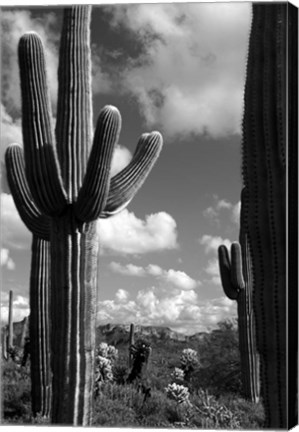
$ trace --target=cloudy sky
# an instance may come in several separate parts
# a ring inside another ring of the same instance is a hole
[[[147,325],[163,325],[188,334],[213,328],[219,320],[236,316],[236,305],[224,296],[220,282],[217,259],[217,246],[238,240],[241,181],[241,124],[246,60],[251,14],[251,3],[234,3],[154,4],[93,6],[91,27],[94,123],[100,110],[106,103],[117,105],[122,115],[123,124],[119,144],[115,151],[112,169],[114,173],[128,163],[141,133],[158,129],[164,137],[164,146],[158,162],[141,190],[127,209],[114,218],[98,221],[99,242],[98,323],[137,323]],[[48,73],[54,116],[55,112],[57,85],[57,57],[62,15],[62,10],[53,7],[27,8],[3,8],[1,16],[2,40],[1,77],[1,165],[6,147],[12,143],[22,144],[20,109],[21,105],[17,56],[17,46],[20,35],[29,30],[36,30],[42,38],[46,49]],[[2,289],[1,301],[2,321],[7,319],[8,290],[14,290],[14,319],[18,320],[29,313],[28,304],[31,235],[19,218],[6,182],[5,170],[2,166],[1,220],[2,233],[1,250]]]

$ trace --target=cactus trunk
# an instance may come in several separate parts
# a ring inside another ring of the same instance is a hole
[[[96,224],[94,222],[79,226],[70,212],[63,217],[52,220],[51,248],[52,264],[52,317],[53,387],[53,406],[52,419],[54,423],[72,424],[76,425],[80,424],[87,425],[91,423],[94,374],[95,322],[96,316],[97,286],[96,282],[97,250]]]
[[[243,181],[248,193],[248,232],[252,254],[252,260],[254,283],[254,307],[256,323],[257,343],[261,364],[261,389],[266,415],[266,428],[289,428],[287,412],[288,401],[287,394],[287,313],[286,242],[286,184],[287,100],[287,80],[286,71],[288,67],[286,50],[289,20],[287,3],[270,4],[253,4],[253,18],[250,39],[245,92],[245,108],[243,122]],[[288,34],[291,39],[297,36],[297,30]],[[290,99],[298,97],[290,92]]]
[[[32,256],[30,280],[30,321],[29,325],[30,331],[30,344],[31,382],[32,410],[34,417],[38,414],[44,417],[49,417],[51,409],[52,385],[51,379],[50,350],[49,317],[50,289],[50,246],[49,242],[34,235],[32,245]]]
[[[51,331],[51,362],[53,377],[51,420],[56,424],[90,425],[92,420],[92,407],[95,339],[97,254],[98,248],[96,229],[96,220],[100,217],[109,217],[121,210],[130,202],[143,183],[158,157],[162,146],[162,136],[157,132],[142,135],[131,164],[110,180],[110,169],[114,147],[118,140],[121,126],[121,116],[116,107],[106,106],[100,112],[92,142],[91,75],[89,37],[90,6],[76,6],[65,9],[64,14],[59,61],[59,85],[57,119],[55,134],[53,128],[45,64],[45,56],[42,41],[36,33],[30,32],[22,37],[19,44],[19,57],[22,97],[22,122],[26,176],[19,148],[14,145],[7,150],[7,163],[10,174],[14,178],[16,203],[22,218],[33,233],[50,242],[50,260],[51,296],[50,309]],[[43,305],[38,305],[42,320],[47,321],[47,310],[43,310]],[[39,326],[38,320],[32,320]],[[46,331],[43,338],[48,337]]]

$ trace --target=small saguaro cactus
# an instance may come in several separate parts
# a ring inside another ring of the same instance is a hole
[[[135,328],[134,323],[131,323],[130,326],[129,346],[129,367],[132,367],[133,359],[133,355],[131,351],[131,348],[134,344],[134,334]]]
[[[143,183],[158,157],[162,146],[162,136],[157,132],[142,135],[129,166],[111,178],[110,168],[114,147],[118,140],[121,126],[120,114],[116,107],[108,106],[101,109],[92,141],[92,116],[90,50],[89,41],[90,6],[74,6],[64,10],[63,24],[59,56],[57,121],[54,134],[52,126],[52,117],[47,82],[44,51],[42,41],[36,33],[30,32],[22,37],[19,44],[19,56],[22,102],[22,125],[26,176],[33,201],[43,216],[50,219],[51,294],[50,309],[51,332],[52,398],[51,421],[56,424],[89,425],[92,420],[92,407],[94,380],[95,336],[97,292],[97,265],[98,243],[96,222],[99,217],[109,217],[121,210],[130,202]]]
[[[29,289],[30,318],[29,323],[30,347],[31,389],[31,403],[33,416],[40,415],[43,417],[49,417],[51,406],[51,386],[50,349],[49,322],[50,280],[50,248],[49,244],[50,228],[50,220],[45,216],[43,216],[33,201],[29,188],[25,173],[25,169],[22,148],[15,144],[7,149],[5,156],[8,183],[17,209],[22,220],[28,229],[33,234],[31,267]]]
[[[259,355],[257,351],[254,313],[253,304],[253,293],[252,262],[250,249],[246,229],[247,225],[246,216],[246,191],[243,188],[241,202],[241,216],[240,243],[236,242],[232,243],[231,248],[231,259],[225,245],[221,245],[218,250],[220,272],[222,284],[225,293],[229,299],[237,301],[238,313],[238,329],[243,389],[245,397],[255,403],[259,402],[260,386],[259,359]]]
[[[8,320],[8,348],[9,350],[13,348],[13,292],[11,289],[9,292],[9,301]]]
[[[243,120],[242,167],[243,183],[248,193],[248,233],[252,257],[252,264],[254,283],[254,291],[253,300],[256,325],[257,347],[260,355],[261,371],[261,390],[266,416],[266,427],[273,429],[290,427],[288,416],[288,403],[294,404],[295,394],[287,396],[287,361],[288,357],[287,344],[287,289],[286,266],[286,175],[287,163],[295,163],[287,160],[287,93],[287,34],[290,40],[298,37],[294,18],[297,14],[296,10],[291,11],[288,3],[277,3],[262,4],[253,3],[253,17],[250,37],[245,90],[245,108]],[[296,67],[296,54],[292,53],[290,58]],[[289,96],[290,100],[298,97],[290,91]],[[293,131],[288,137],[294,141]],[[289,25],[295,25],[291,33]],[[299,360],[292,356],[291,362]],[[289,124],[291,132],[294,125]],[[290,143],[291,147],[298,143]],[[294,296],[290,290],[289,295]]]

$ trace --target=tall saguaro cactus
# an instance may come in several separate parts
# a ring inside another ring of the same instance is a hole
[[[89,26],[91,11],[90,6],[75,6],[64,10],[64,15],[59,60],[59,79],[57,118],[55,133],[52,127],[52,118],[47,83],[43,45],[37,34],[31,32],[24,35],[19,42],[19,55],[22,101],[22,121],[26,175],[33,201],[43,216],[50,219],[51,293],[51,357],[53,377],[52,422],[58,424],[89,425],[92,420],[92,406],[97,282],[96,275],[98,245],[96,221],[99,217],[109,217],[124,208],[137,192],[156,161],[162,146],[162,136],[157,132],[141,135],[132,161],[128,167],[114,177],[110,178],[110,168],[113,151],[120,132],[121,122],[119,111],[115,107],[107,106],[101,110],[92,140],[92,118]]]
[[[243,389],[245,397],[256,403],[259,401],[260,386],[259,369],[259,356],[256,345],[256,335],[253,302],[253,282],[251,253],[248,241],[247,228],[247,194],[244,188],[242,192],[241,203],[240,243],[236,242],[232,243],[231,248],[231,260],[225,245],[220,246],[218,250],[220,272],[223,288],[226,295],[232,300],[236,300],[238,309],[238,321],[239,347],[241,362]]]
[[[30,293],[29,297],[30,309],[30,320],[29,324],[30,344],[31,390],[31,396],[32,410],[34,417],[38,414],[44,417],[49,417],[51,406],[51,386],[50,349],[49,323],[50,279],[50,248],[49,244],[50,228],[50,220],[41,214],[39,210],[34,203],[30,192],[25,173],[23,154],[21,147],[15,145],[8,148],[5,155],[5,159],[7,170],[7,178],[14,201],[21,218],[27,227],[33,233],[32,248],[32,254],[30,278]]]
[[[288,68],[286,50],[286,41],[290,20],[287,3],[267,4],[253,4],[253,18],[250,39],[245,92],[245,109],[243,121],[243,182],[248,192],[248,233],[252,250],[252,260],[254,283],[254,305],[257,334],[257,343],[261,364],[261,393],[265,407],[267,422],[266,426],[270,428],[288,428],[287,403],[287,326],[286,305],[287,293],[286,266],[286,175],[287,137],[286,133],[287,99],[286,91],[287,77],[286,72]],[[296,28],[289,38],[297,38]],[[289,93],[291,99],[298,96]],[[290,139],[294,139],[291,133]]]

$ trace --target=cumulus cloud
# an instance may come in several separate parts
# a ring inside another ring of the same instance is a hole
[[[204,246],[204,250],[206,254],[212,253],[216,253],[218,249],[219,245],[225,244],[229,249],[232,242],[228,239],[223,239],[222,237],[218,236],[207,235],[203,235],[199,240],[199,243]]]
[[[124,91],[134,95],[138,101],[144,117],[149,126],[156,125],[168,136],[207,133],[215,137],[231,134],[240,133],[246,58],[251,15],[249,3],[207,3],[175,4],[159,4],[125,5],[109,8],[112,18],[111,23],[134,36],[140,49],[140,55],[127,61],[121,76],[121,86]]]
[[[20,119],[15,119],[7,113],[5,106],[1,103],[1,129],[0,133],[1,139],[1,159],[3,159],[3,154],[8,145],[15,143],[22,144],[22,136],[21,123]]]
[[[2,243],[5,247],[9,248],[18,249],[27,249],[30,247],[32,235],[26,227],[19,215],[15,206],[12,196],[6,193],[1,193],[1,212],[2,234]]]
[[[14,298],[13,303],[13,321],[16,322],[21,321],[24,317],[28,316],[30,312],[29,303],[29,299],[26,297],[19,295],[18,295]],[[9,302],[8,298],[9,298],[7,293],[1,293],[1,320],[4,324],[8,322],[8,313],[9,307],[8,302]]]
[[[149,276],[155,276],[161,283],[165,283],[170,285],[175,286],[183,290],[191,290],[195,289],[199,284],[200,286],[200,281],[196,281],[184,272],[182,271],[170,269],[169,270],[165,270],[160,267],[156,265],[151,264],[146,267],[137,266],[132,264],[128,264],[124,265],[115,262],[111,262],[110,267],[114,272],[130,276],[137,276],[142,277]]]
[[[221,218],[228,216],[230,222],[234,224],[235,226],[239,226],[241,203],[239,200],[235,205],[229,201],[225,199],[219,199],[218,195],[213,195],[213,199],[214,203],[213,205],[206,208],[203,212],[204,217],[208,219],[213,223],[219,227],[220,225]]]
[[[5,248],[1,248],[1,267],[4,267],[8,269],[9,270],[14,270],[15,268],[15,264],[11,257],[8,255],[10,255],[10,251],[9,250]]]
[[[3,10],[1,14],[1,26],[2,56],[2,99],[6,106],[9,112],[19,113],[20,109],[20,95],[19,74],[18,59],[17,57],[19,40],[24,33],[28,31],[36,31],[42,39],[45,49],[45,53],[47,65],[47,72],[51,99],[54,106],[57,96],[57,69],[58,59],[57,54],[60,35],[57,31],[57,19],[54,13],[46,13],[38,18],[33,18],[30,10]]]
[[[119,145],[118,144],[115,148],[113,155],[111,166],[111,176],[112,176],[116,174],[129,164],[132,158],[132,154],[131,153],[126,147]]]
[[[236,313],[236,308],[235,303],[224,297],[203,301],[199,300],[198,294],[193,290],[164,291],[154,287],[138,291],[134,300],[126,301],[119,301],[119,290],[116,294],[115,299],[100,301],[98,306],[98,323],[122,323],[127,324],[133,321],[137,324],[144,325],[157,325],[166,326],[186,334],[191,334],[201,331],[206,331],[208,328],[215,327],[218,322],[224,319],[229,318]]]
[[[118,290],[115,295],[115,297],[117,301],[122,303],[123,302],[127,302],[129,297],[129,292],[123,289],[118,289]]]
[[[146,274],[145,270],[142,267],[138,266],[132,264],[122,265],[119,263],[115,262],[111,262],[109,266],[114,272],[125,275],[132,276],[145,276]]]
[[[131,212],[126,209],[112,218],[106,219],[100,219],[98,222],[98,230],[102,254],[104,250],[110,253],[131,254],[142,254],[154,251],[174,249],[178,247],[177,240],[177,232],[176,223],[172,216],[165,212],[161,212],[145,216],[145,221],[138,218]]]
[[[221,285],[221,281],[220,277],[218,259],[216,258],[212,258],[214,259],[209,260],[204,270],[205,272],[209,277],[209,282],[215,285],[219,286]]]

